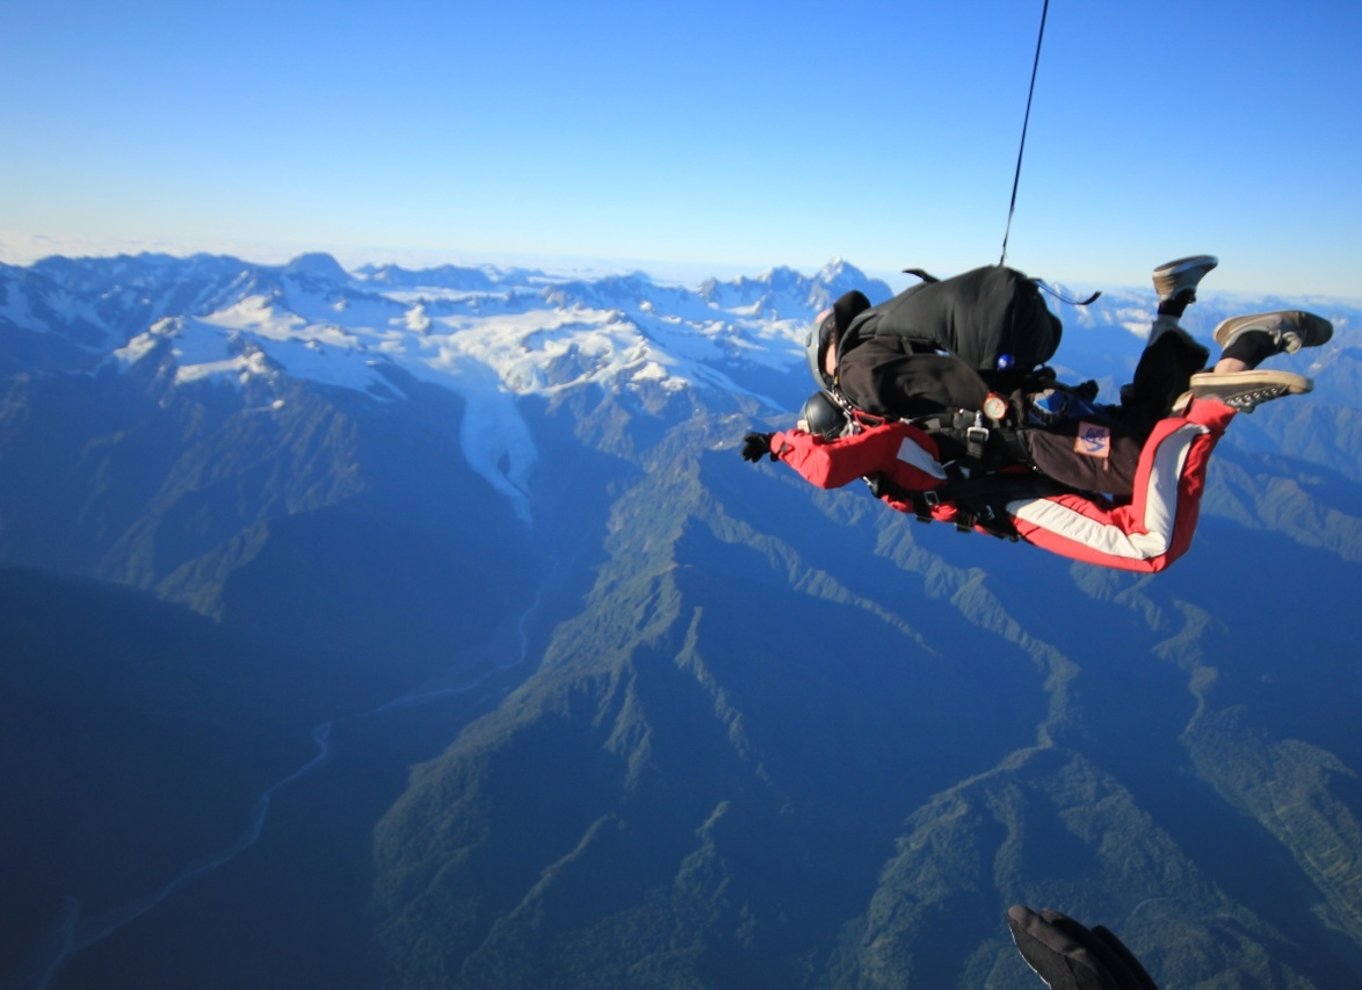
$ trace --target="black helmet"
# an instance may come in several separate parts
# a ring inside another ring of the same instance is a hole
[[[820,436],[827,440],[832,440],[842,436],[849,424],[847,413],[842,407],[828,392],[821,390],[807,399],[798,418],[798,427],[805,432]]]

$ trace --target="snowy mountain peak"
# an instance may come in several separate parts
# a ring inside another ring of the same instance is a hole
[[[343,284],[349,281],[349,276],[339,263],[329,254],[321,252],[300,254],[284,266],[285,273]]]
[[[401,393],[404,374],[466,396],[551,394],[587,386],[639,397],[650,408],[690,388],[731,396],[752,395],[736,381],[764,381],[799,365],[799,337],[827,293],[822,279],[779,267],[761,278],[708,284],[699,291],[657,282],[639,271],[593,279],[555,277],[541,272],[452,267],[412,272],[392,266],[371,267],[352,277],[331,255],[313,252],[276,267],[220,257],[48,260],[40,268],[0,270],[0,318],[20,332],[10,348],[54,370],[89,371],[102,364],[127,370],[151,360],[161,378],[180,387],[286,378],[357,391],[384,402]],[[38,333],[64,342],[37,347],[19,343]],[[858,273],[846,266],[836,272],[838,280],[854,280]],[[767,397],[768,404],[782,408],[789,403]]]
[[[835,285],[853,279],[857,279],[863,282],[867,279],[864,274],[840,257],[834,257],[823,266],[814,277],[814,282],[825,285]]]
[[[392,289],[440,289],[475,292],[491,292],[507,281],[505,274],[490,266],[483,266],[474,268],[449,265],[417,271],[409,270],[396,265],[388,264],[383,266],[367,265],[357,270],[356,275],[371,285]]]

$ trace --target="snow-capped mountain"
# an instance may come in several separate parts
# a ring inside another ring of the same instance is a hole
[[[275,268],[216,258],[189,259],[168,279],[165,258],[122,259],[85,266],[59,258],[39,263],[30,270],[5,268],[0,318],[17,331],[50,333],[98,358],[113,347],[122,363],[170,357],[178,380],[235,379],[273,369],[297,378],[392,398],[394,387],[382,383],[393,369],[436,383],[454,383],[470,361],[488,366],[505,389],[518,394],[546,392],[588,383],[621,387],[735,386],[722,375],[725,365],[746,362],[782,367],[795,361],[803,330],[816,311],[851,286],[889,292],[846,264],[831,266],[811,278],[780,268],[761,278],[706,284],[698,291],[656,284],[644,274],[583,280],[556,280],[537,272],[442,268],[420,273],[385,267],[347,274],[330,256],[313,254]],[[253,364],[242,356],[259,352],[263,356]]]
[[[461,390],[465,369],[478,364],[512,395],[543,394],[588,384],[636,391],[693,387],[746,391],[729,373],[755,365],[783,371],[797,365],[803,336],[812,317],[846,291],[859,288],[877,302],[892,295],[890,287],[838,259],[810,277],[781,266],[758,278],[707,281],[694,289],[655,282],[643,273],[591,279],[559,278],[539,271],[444,267],[422,271],[371,265],[348,274],[330,255],[310,253],[281,266],[258,265],[226,257],[198,256],[186,259],[150,255],[104,259],[46,259],[26,269],[0,265],[0,327],[8,328],[6,351],[48,352],[39,367],[88,371],[113,356],[126,367],[146,359],[169,361],[177,381],[234,380],[275,373],[390,399],[402,393],[397,379],[407,376]],[[1057,362],[1089,375],[1091,360],[1128,363],[1154,316],[1152,294],[1116,290],[1086,308],[1050,300],[1068,328]],[[1247,304],[1206,295],[1185,321],[1206,338],[1216,322]],[[1337,349],[1355,341],[1358,312],[1345,305],[1324,310],[1339,328]],[[1286,300],[1266,298],[1254,302],[1260,308],[1285,308]],[[1328,362],[1314,354],[1316,368]]]
[[[879,302],[893,290],[838,258],[810,277],[781,266],[758,278],[706,281],[695,289],[658,283],[642,273],[583,280],[527,270],[448,266],[422,271],[371,265],[349,274],[330,255],[309,253],[281,266],[256,265],[231,258],[146,256],[82,260],[51,258],[25,269],[0,266],[0,328],[9,328],[0,357],[10,353],[17,365],[76,371],[147,369],[173,385],[254,383],[260,410],[279,409],[282,383],[300,381],[354,391],[379,402],[400,401],[413,380],[449,389],[477,411],[465,424],[465,448],[473,465],[510,498],[520,499],[534,455],[515,397],[555,395],[588,386],[620,392],[656,408],[686,389],[705,389],[721,404],[746,395],[770,413],[797,408],[805,385],[788,381],[800,374],[802,340],[812,318],[843,293],[857,288]],[[1111,391],[1128,374],[1153,314],[1153,294],[1116,291],[1087,308],[1051,301],[1069,329],[1056,362],[1065,375],[1097,378]],[[1231,305],[1209,296],[1189,317],[1188,327],[1206,336]],[[1331,355],[1355,337],[1356,314],[1335,310],[1340,333]],[[1327,365],[1328,355],[1312,354],[1311,373]]]
[[[400,401],[413,380],[445,388],[465,399],[473,413],[464,420],[464,449],[472,465],[527,512],[522,496],[535,452],[514,398],[528,395],[549,396],[587,386],[618,391],[655,406],[692,387],[725,396],[753,395],[773,411],[788,403],[753,391],[799,365],[803,334],[816,312],[851,287],[888,297],[889,288],[840,261],[809,277],[781,268],[762,278],[707,283],[698,291],[658,284],[641,273],[592,280],[558,280],[539,272],[444,268],[414,273],[388,266],[347,273],[328,255],[311,253],[282,266],[259,266],[224,258],[122,258],[86,265],[55,258],[24,269],[0,269],[0,327],[9,327],[8,349],[48,353],[33,363],[50,370],[153,369],[156,377],[172,385],[252,385],[259,411],[278,411],[287,383],[300,381],[357,392],[379,402]]]

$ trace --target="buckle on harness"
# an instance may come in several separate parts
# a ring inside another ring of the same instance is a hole
[[[913,493],[912,503],[915,516],[921,522],[930,523],[935,521],[932,510],[941,504],[941,497],[936,491],[930,490]]]
[[[976,413],[973,425],[969,426],[965,429],[966,449],[969,457],[977,461],[982,460],[990,434],[990,430],[982,424],[982,413]]]
[[[998,518],[993,506],[985,503],[973,511],[960,509],[955,518],[955,525],[958,532],[967,533],[973,531],[976,526],[982,526],[986,532],[991,532],[989,525],[996,522]]]

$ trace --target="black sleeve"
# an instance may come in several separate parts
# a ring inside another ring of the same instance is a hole
[[[859,408],[872,414],[905,417],[919,416],[954,408],[978,410],[989,391],[982,378],[959,358],[945,354],[912,352],[908,344],[900,338],[873,338],[857,345],[838,357],[838,379],[843,392]]]

